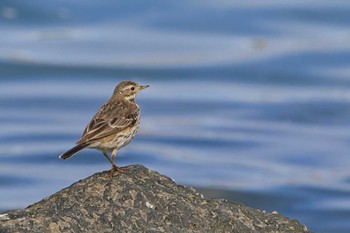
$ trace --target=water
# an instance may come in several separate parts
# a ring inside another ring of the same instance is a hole
[[[318,232],[350,232],[350,159],[349,154],[350,130],[350,29],[350,3],[345,1],[270,1],[262,3],[258,1],[180,1],[172,2],[154,1],[137,5],[126,1],[58,1],[54,3],[40,0],[26,2],[4,0],[0,5],[0,210],[23,208],[95,172],[109,169],[109,164],[99,151],[86,150],[67,161],[60,161],[57,156],[74,145],[90,118],[110,96],[116,84],[122,80],[132,80],[152,86],[138,95],[138,102],[142,110],[141,129],[133,142],[118,154],[117,163],[122,166],[139,163],[175,179],[178,183],[196,187],[208,197],[225,198],[271,212],[275,210],[286,216],[297,219],[311,230]]]

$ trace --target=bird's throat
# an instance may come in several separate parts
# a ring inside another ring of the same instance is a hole
[[[130,96],[125,96],[125,99],[130,102],[135,103],[136,95],[128,95]]]

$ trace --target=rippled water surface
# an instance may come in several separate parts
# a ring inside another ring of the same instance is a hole
[[[179,1],[168,3],[157,1],[135,5],[127,1],[73,1],[63,0],[55,3],[39,0],[27,2],[5,0],[0,3],[0,210],[23,208],[95,172],[109,169],[109,164],[99,151],[85,150],[68,161],[59,160],[57,156],[74,145],[91,117],[110,96],[116,84],[123,80],[132,80],[152,86],[138,95],[138,102],[142,111],[142,120],[139,132],[133,142],[118,153],[117,163],[123,166],[139,163],[175,179],[177,183],[196,187],[208,197],[225,198],[271,212],[275,210],[288,217],[297,219],[311,230],[318,232],[350,232],[350,204],[350,65],[350,1],[268,1],[264,4],[259,1]]]

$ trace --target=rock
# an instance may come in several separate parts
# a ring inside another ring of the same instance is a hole
[[[49,197],[22,210],[8,211],[0,215],[0,232],[141,232],[237,232],[241,233],[248,232],[307,232],[306,228],[295,220],[291,220],[276,213],[271,214],[252,209],[243,205],[222,200],[209,200],[205,199],[193,189],[178,185],[168,177],[163,176],[140,165],[128,166],[127,171],[112,178],[108,176],[110,172],[101,172],[79,181]]]

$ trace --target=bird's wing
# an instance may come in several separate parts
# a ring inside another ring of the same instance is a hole
[[[106,137],[117,133],[129,127],[131,127],[136,123],[138,118],[139,118],[139,112],[137,111],[133,111],[135,112],[132,112],[126,116],[118,116],[107,119],[100,118],[94,117],[87,126],[81,138],[77,143],[78,144],[87,143]]]

